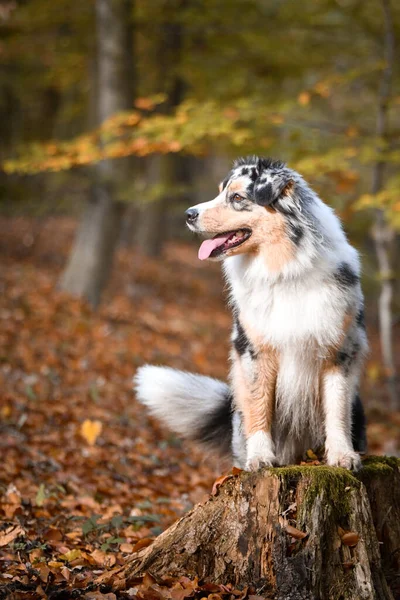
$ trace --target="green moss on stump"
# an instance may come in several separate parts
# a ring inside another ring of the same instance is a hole
[[[300,479],[304,480],[304,496],[299,511],[298,519],[303,520],[304,515],[312,508],[318,496],[321,500],[326,502],[335,514],[337,521],[343,522],[346,520],[350,510],[350,494],[352,490],[358,490],[362,484],[352,473],[345,469],[325,466],[308,466],[295,466],[276,468],[270,470],[271,474],[278,476],[286,486],[296,487]]]
[[[372,478],[376,474],[393,475],[396,471],[398,472],[400,468],[400,459],[395,457],[383,456],[369,456],[364,459],[363,464],[363,468],[358,475],[362,481],[366,477]]]
[[[297,465],[265,469],[269,473],[277,477],[282,481],[285,489],[296,488],[301,478],[305,483],[304,497],[301,504],[299,516],[301,520],[305,512],[311,509],[318,496],[331,507],[338,521],[343,522],[347,519],[351,506],[350,500],[352,491],[358,491],[365,480],[379,474],[393,475],[400,467],[400,460],[394,457],[378,456],[371,456],[364,459],[362,471],[355,474],[346,469],[321,465],[310,466],[304,465]]]

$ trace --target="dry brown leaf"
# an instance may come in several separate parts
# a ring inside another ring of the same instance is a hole
[[[285,527],[287,533],[296,539],[303,539],[307,537],[309,533],[303,532],[292,526],[288,524]]]
[[[138,541],[133,547],[132,552],[136,552],[143,548],[147,547],[148,546],[154,541],[154,538],[149,538],[144,538]]]
[[[346,532],[341,536],[341,540],[344,545],[351,547],[353,547],[357,545],[360,539],[359,535],[355,532]]]
[[[50,570],[47,565],[43,564],[40,565],[35,567],[39,572],[39,576],[42,582],[47,583],[50,572]]]
[[[212,489],[212,495],[216,495],[218,492],[219,488],[225,481],[231,477],[230,475],[222,475],[215,480]]]
[[[232,475],[236,476],[240,475],[243,471],[243,470],[239,468],[234,466],[231,471],[232,473]]]
[[[133,544],[127,543],[126,542],[120,544],[120,551],[124,553],[129,553],[133,552]]]
[[[110,553],[107,553],[99,549],[97,549],[93,551],[90,555],[97,565],[101,566],[110,567],[114,566],[116,562],[116,558],[114,554]]]
[[[25,532],[21,526],[17,525],[18,526],[12,526],[8,528],[3,532],[0,533],[0,547],[6,546],[7,545],[13,541],[18,537],[26,534],[25,533]]]

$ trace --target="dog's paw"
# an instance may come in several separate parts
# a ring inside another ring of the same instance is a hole
[[[276,459],[273,447],[273,443],[270,435],[262,431],[258,431],[249,438],[247,442],[247,453],[246,470],[251,471],[256,471],[263,467],[273,467],[276,463]]]
[[[329,451],[327,454],[327,464],[331,466],[335,466],[340,467],[354,471],[358,471],[362,468],[362,464],[361,460],[360,455],[352,450],[346,451]]]
[[[256,471],[264,467],[272,467],[276,465],[276,458],[273,454],[269,457],[256,457],[248,458],[246,464],[246,471]]]

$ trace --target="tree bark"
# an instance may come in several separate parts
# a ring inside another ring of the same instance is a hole
[[[147,162],[147,178],[149,186],[157,185],[164,189],[160,197],[143,203],[139,217],[139,226],[136,233],[135,240],[146,255],[156,257],[160,255],[167,236],[166,231],[167,214],[178,201],[174,189],[181,184],[187,183],[187,172],[183,174],[181,168],[184,157],[171,153],[164,155],[157,155],[150,156]],[[185,31],[184,27],[177,16],[187,3],[187,0],[168,0],[160,4],[159,9],[163,16],[161,20],[161,35],[157,41],[154,70],[157,74],[157,92],[164,91],[167,96],[167,100],[160,108],[160,113],[169,114],[183,101],[186,85],[179,71],[181,64]]]
[[[146,572],[158,578],[165,576],[179,577],[183,575],[213,583],[255,587],[258,594],[279,600],[392,600],[400,594],[400,463],[397,459],[371,457],[365,461],[364,468],[357,477],[343,469],[321,466],[298,466],[263,470],[256,473],[245,472],[227,478],[209,500],[195,507],[156,539],[152,545],[135,553],[125,567],[120,568],[101,578],[102,583],[108,582],[116,589],[124,589]]]
[[[91,200],[86,207],[68,263],[60,281],[60,288],[85,298],[96,307],[99,302],[101,293],[111,269],[115,249],[119,236],[124,209],[124,205],[118,201],[118,186],[127,180],[127,160],[103,160],[95,168],[95,181]],[[132,101],[132,8],[132,0],[96,0],[97,56],[97,74],[98,80],[97,103],[97,117],[99,124],[117,112],[129,109]]]
[[[378,308],[380,331],[380,342],[388,393],[392,410],[400,408],[400,401],[397,389],[397,382],[393,346],[392,332],[393,328],[392,317],[393,282],[394,272],[391,263],[391,246],[395,237],[395,232],[388,222],[383,209],[376,209],[372,233],[377,257],[381,289]],[[390,0],[382,0],[385,27],[384,40],[386,66],[383,70],[378,101],[376,132],[378,143],[378,159],[374,165],[371,190],[373,195],[379,194],[384,185],[384,173],[386,166],[385,160],[380,156],[388,144],[388,114],[394,63],[394,27]]]

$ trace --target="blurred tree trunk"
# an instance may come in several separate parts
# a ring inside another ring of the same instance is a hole
[[[115,248],[118,240],[125,205],[118,200],[118,187],[126,180],[128,161],[120,159],[101,161],[95,168],[95,183],[92,190],[92,196],[86,207],[68,263],[60,281],[61,288],[77,295],[84,297],[94,306],[98,305],[101,293],[107,281],[112,265]],[[99,124],[117,112],[131,108],[133,96],[132,89],[133,74],[132,69],[132,0],[96,0],[97,56],[97,119]]]
[[[148,256],[155,257],[159,256],[168,234],[168,224],[169,226],[168,213],[181,197],[181,192],[178,188],[185,184],[185,176],[182,172],[182,168],[187,162],[184,157],[171,153],[163,155],[156,155],[149,157],[147,169],[147,179],[150,186],[154,184],[162,186],[162,190],[161,197],[150,201],[143,205],[139,214],[139,227],[136,233],[136,242],[140,247],[141,251]],[[182,224],[184,220],[182,216]]]
[[[398,409],[400,405],[398,396],[393,344],[392,304],[394,283],[394,272],[391,260],[391,247],[395,238],[395,233],[393,228],[387,220],[383,209],[376,209],[372,233],[376,250],[381,288],[378,310],[379,316],[381,349],[388,393],[392,409]],[[382,0],[385,27],[384,42],[386,64],[382,74],[378,103],[376,133],[378,140],[378,157],[373,170],[372,189],[372,194],[376,195],[381,191],[384,185],[384,173],[387,161],[379,156],[387,148],[388,140],[388,109],[390,100],[394,60],[394,28],[390,0]]]
[[[148,167],[148,186],[156,185],[165,190],[157,199],[151,200],[142,206],[136,240],[145,254],[155,257],[160,254],[166,237],[167,213],[176,201],[176,194],[174,190],[183,182],[180,166],[183,157],[175,154],[156,155],[149,158]],[[164,90],[169,97],[160,110],[165,114],[171,112],[183,101],[185,90],[185,85],[179,73],[183,48],[183,41],[184,31],[181,23],[171,21],[187,3],[187,0],[178,0],[172,3],[166,0],[160,9],[163,13],[161,32],[156,53],[155,60],[158,77],[157,91]],[[166,74],[171,75],[166,80]]]

